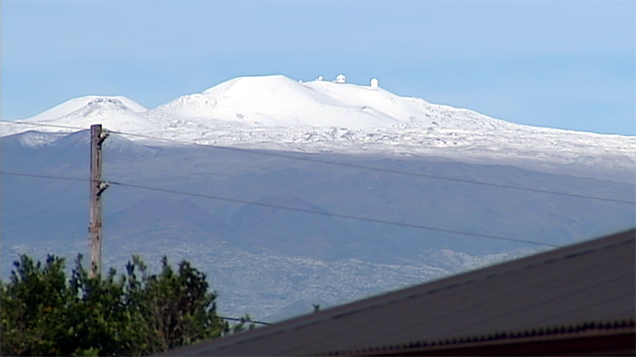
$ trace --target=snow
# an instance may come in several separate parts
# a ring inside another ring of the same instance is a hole
[[[104,124],[109,130],[142,133],[149,130],[156,131],[156,125],[141,113],[131,108],[126,104],[135,103],[122,97],[107,97],[91,96],[69,101],[41,114],[23,121],[15,121],[19,123],[27,123],[52,125],[48,127],[45,126],[43,131],[64,132],[86,129],[95,124]],[[15,132],[21,129],[33,129],[33,126],[26,125],[5,124],[2,131]],[[79,103],[85,104],[80,107],[59,117],[48,119],[33,119],[43,117],[48,117],[61,114],[75,107]],[[137,110],[140,106],[132,104]],[[74,130],[73,127],[81,129]]]
[[[524,167],[531,165],[546,171],[557,170],[556,166],[582,167],[606,175],[632,176],[636,165],[636,137],[597,134],[526,126],[495,119],[471,110],[430,103],[423,99],[398,96],[380,87],[318,80],[302,82],[280,75],[235,78],[198,93],[183,96],[148,111],[129,98],[89,96],[73,99],[26,120],[1,126],[3,136],[31,130],[55,132],[74,130],[61,128],[26,126],[18,123],[45,124],[85,128],[100,122],[106,129],[183,141],[258,149],[269,149],[321,153],[325,152],[359,154],[379,153],[398,156],[433,155],[471,162],[504,163]]]
[[[19,135],[18,139],[21,144],[26,147],[33,148],[37,148],[41,147],[46,146],[54,142],[60,138],[60,134],[45,133],[31,130],[23,133]]]
[[[67,115],[85,106],[89,103],[97,99],[114,99],[118,100],[132,110],[139,113],[147,111],[147,109],[133,100],[123,96],[102,96],[90,95],[92,96],[87,96],[71,99],[48,110],[29,118],[30,121],[36,121],[57,119]]]
[[[257,77],[243,77],[231,80],[199,93],[184,96],[150,111],[148,116],[173,117],[195,119],[203,123],[210,120],[217,120],[254,126],[285,127],[343,127],[355,129],[366,128],[389,128],[396,125],[418,122],[420,126],[439,125],[447,129],[451,128],[468,130],[481,129],[489,129],[514,125],[469,111],[446,106],[430,104],[422,99],[401,97],[380,88],[319,80],[301,83],[280,75]]]
[[[213,119],[250,124],[291,127],[306,126],[340,126],[356,128],[365,127],[388,127],[399,122],[382,113],[344,102],[325,93],[314,90],[305,83],[301,83],[283,76],[278,75],[259,77],[244,77],[231,80],[197,94],[181,97],[174,101],[152,110],[151,113],[164,112],[188,118]],[[330,84],[334,83],[320,82]]]

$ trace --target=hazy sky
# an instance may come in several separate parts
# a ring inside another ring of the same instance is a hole
[[[636,1],[628,1],[260,1],[3,1],[0,8],[0,114],[3,119],[27,118],[71,98],[87,95],[124,95],[151,109],[181,95],[199,92],[236,76],[282,74],[297,80],[311,80],[320,75],[329,80],[344,72],[349,82],[367,85],[371,77],[378,77],[382,87],[396,94],[423,98],[431,102],[472,109],[493,117],[519,123],[577,130],[636,135]]]

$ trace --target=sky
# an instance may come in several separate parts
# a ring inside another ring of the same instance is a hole
[[[348,82],[367,85],[372,77],[378,78],[382,88],[399,95],[422,98],[432,103],[471,109],[495,118],[528,125],[636,136],[636,1],[616,1],[324,1],[54,1],[3,0],[0,6],[0,117],[5,120],[28,118],[70,99],[87,95],[124,95],[151,109],[183,95],[196,93],[235,77],[278,74],[305,81],[321,76],[328,80],[345,73]]]

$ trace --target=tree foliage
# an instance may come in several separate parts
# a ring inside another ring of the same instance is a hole
[[[208,292],[209,286],[203,273],[194,268],[185,260],[180,263],[176,272],[169,264],[166,256],[162,260],[161,272],[157,274],[148,274],[146,264],[137,256],[127,263],[125,274],[118,276],[112,268],[104,278],[90,278],[78,255],[69,279],[65,273],[65,262],[63,258],[48,256],[45,263],[35,262],[29,256],[23,255],[15,262],[9,283],[0,282],[1,326],[1,355],[83,355],[144,355],[159,352],[219,336],[230,331],[229,325],[217,317],[215,310],[215,294]]]

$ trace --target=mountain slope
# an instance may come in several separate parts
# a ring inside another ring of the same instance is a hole
[[[155,129],[154,124],[139,113],[130,108],[120,100],[116,98],[99,97],[90,101],[80,108],[63,116],[47,121],[49,123],[54,123],[55,125],[88,127],[93,124],[107,123],[108,129],[113,130],[131,132],[142,132]]]
[[[469,164],[430,156],[401,158],[386,156],[321,154],[311,158],[352,165],[345,167],[202,147],[175,147],[145,148],[154,154],[118,159],[114,156],[126,154],[115,147],[104,149],[104,180],[193,193],[196,198],[112,184],[103,194],[104,222],[104,266],[122,269],[132,254],[141,254],[154,268],[164,254],[174,263],[186,258],[209,275],[212,287],[220,293],[219,308],[231,317],[248,313],[260,319],[299,301],[336,304],[353,299],[536,250],[533,245],[345,219],[203,198],[209,196],[418,225],[501,236],[562,245],[634,225],[634,206],[540,193],[474,185],[452,181],[360,169],[357,165],[422,174],[618,199],[635,196],[634,185],[565,175],[548,174],[502,165]],[[88,187],[86,182],[2,176],[2,271],[8,274],[18,253],[30,253],[42,258],[52,252],[73,259],[77,253],[87,253]],[[1,141],[3,170],[79,178],[88,178],[88,151],[84,131],[42,147],[23,147],[19,140]]]
[[[70,132],[88,128],[94,124],[103,124],[108,130],[142,133],[154,132],[158,129],[155,124],[143,115],[145,108],[125,97],[110,97],[88,96],[71,100],[33,117],[25,120],[19,120],[12,123],[3,123],[2,130],[2,136],[10,135],[30,130],[34,128],[40,131],[57,132]]]
[[[104,193],[104,266],[122,267],[132,254],[141,253],[151,265],[167,254],[173,262],[185,258],[207,273],[214,289],[218,289],[220,310],[236,317],[248,312],[259,319],[287,307],[298,312],[309,303],[335,304],[543,248],[531,244],[450,233],[460,231],[561,245],[634,226],[635,205],[506,188],[501,185],[621,200],[635,198],[636,138],[530,127],[509,123],[468,110],[432,104],[422,99],[401,97],[380,88],[318,81],[303,84],[282,76],[239,78],[147,111],[138,111],[118,98],[94,98],[56,118],[29,120],[22,123],[64,125],[87,128],[90,123],[101,123],[107,129],[158,137],[154,141],[112,132],[104,144],[104,180],[132,185],[112,184]],[[44,178],[2,175],[2,268],[6,275],[18,253],[45,254],[58,253],[71,259],[87,249],[88,182],[51,179],[55,176],[88,179],[89,132],[58,128],[2,125],[2,170],[48,176]],[[329,214],[361,217],[369,220],[342,219]],[[212,146],[184,145],[164,138]],[[170,191],[191,193],[187,199]],[[294,212],[271,206],[297,208]],[[487,186],[464,181],[491,183]]]
[[[149,235],[159,231],[161,236],[167,230],[174,231],[176,237],[181,236],[182,240],[186,236],[200,237],[201,241],[220,241],[222,236],[227,235],[228,229],[225,223],[185,199],[164,199],[150,197],[141,199],[129,207],[105,217],[109,224],[108,229],[105,234],[118,236]]]
[[[139,113],[147,111],[147,109],[133,100],[123,96],[85,96],[71,99],[52,108],[27,119],[31,121],[51,120],[60,118],[84,107],[94,100],[114,100],[118,101],[135,112]]]

